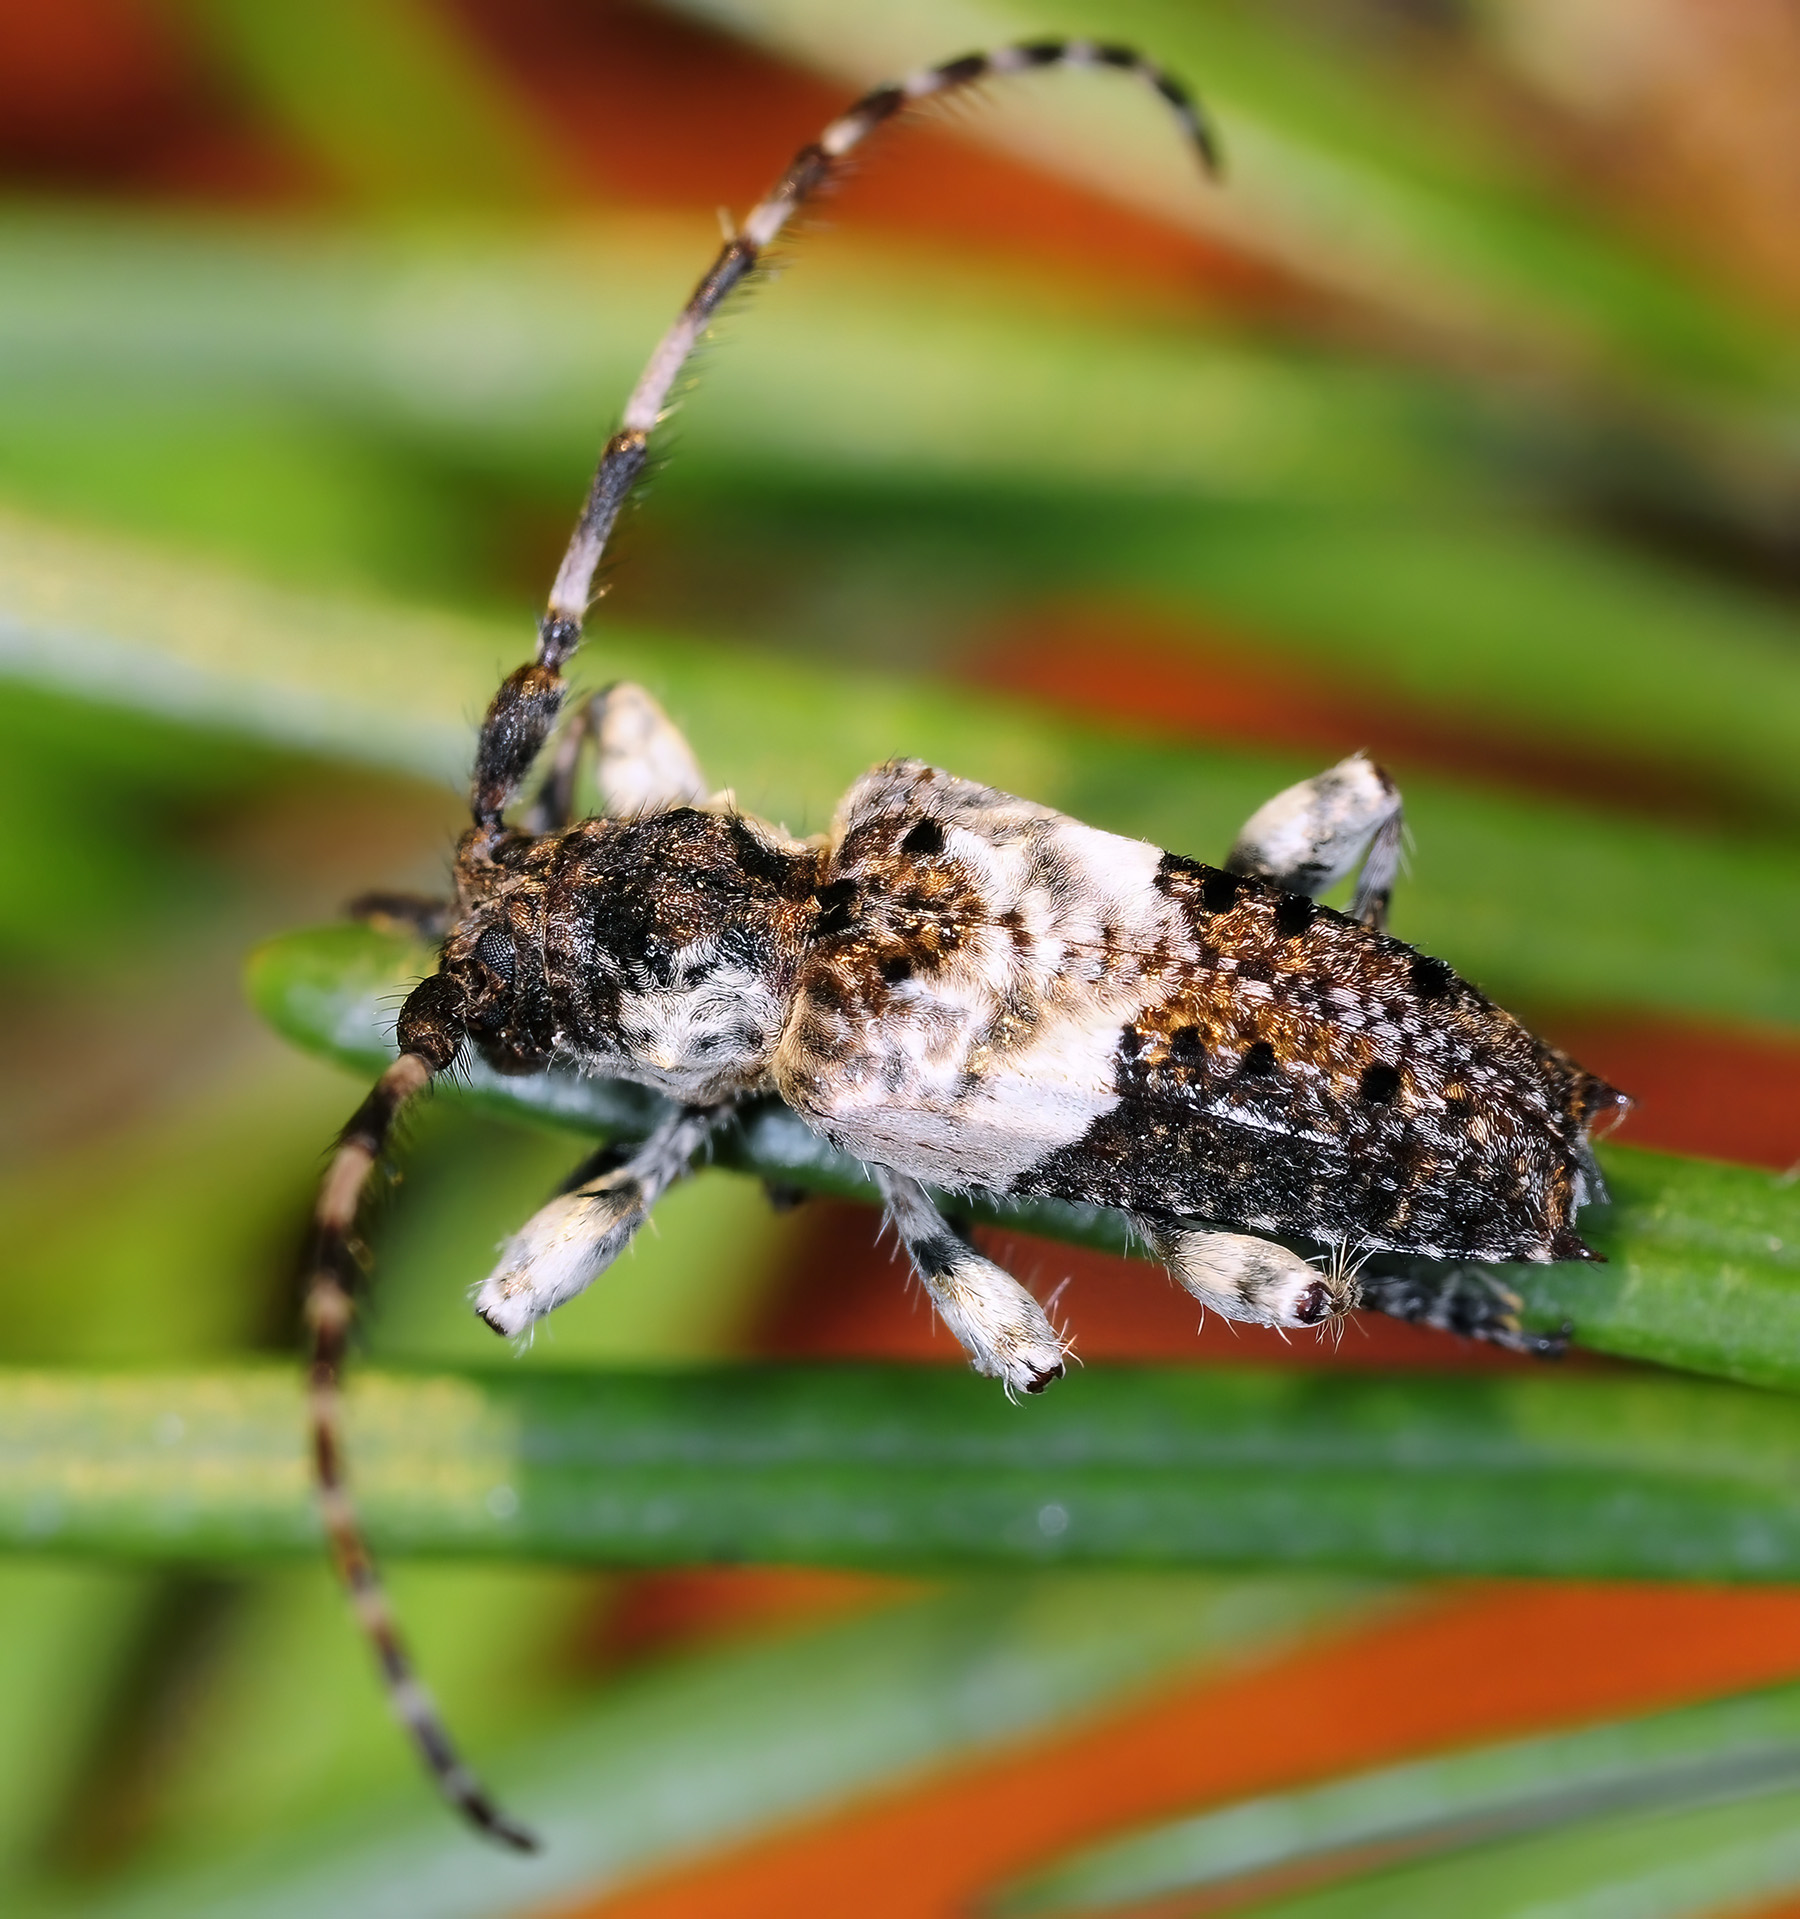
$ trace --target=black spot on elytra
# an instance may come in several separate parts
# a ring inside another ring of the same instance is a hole
[[[1437,1001],[1448,997],[1454,989],[1455,975],[1446,962],[1426,955],[1416,955],[1411,963],[1410,976],[1412,988],[1419,998],[1428,1002]]]
[[[1283,938],[1296,938],[1304,934],[1314,921],[1317,913],[1315,902],[1305,894],[1289,893],[1282,896],[1277,902],[1273,917],[1275,931]]]
[[[1033,945],[1033,937],[1020,910],[1016,908],[1010,908],[999,915],[996,923],[1000,929],[1007,933],[1015,949],[1024,951]]]
[[[1401,1080],[1399,1072],[1389,1064],[1376,1062],[1364,1069],[1360,1081],[1360,1091],[1363,1098],[1371,1103],[1384,1104],[1392,1101],[1400,1090]]]
[[[1201,885],[1201,903],[1207,911],[1216,913],[1228,910],[1237,902],[1245,883],[1242,876],[1218,870],[1208,870]]]
[[[1167,894],[1173,890],[1173,882],[1179,879],[1198,881],[1204,879],[1210,870],[1198,862],[1180,855],[1165,852],[1160,859],[1154,880],[1157,889]]]
[[[890,985],[896,985],[910,978],[914,970],[913,960],[904,954],[890,956],[880,962],[879,971],[883,980]]]
[[[1204,1057],[1204,1047],[1199,1029],[1191,1025],[1176,1028],[1171,1035],[1170,1045],[1173,1056],[1183,1062],[1196,1062]]]
[[[1448,1197],[1446,1207],[1449,1217],[1466,1231],[1472,1231],[1482,1225],[1490,1215],[1490,1202],[1477,1185],[1466,1184],[1453,1191]]]
[[[901,842],[901,852],[925,858],[931,858],[943,853],[946,843],[943,828],[937,820],[928,817],[918,821],[906,834]]]
[[[1276,1069],[1276,1057],[1272,1046],[1267,1040],[1259,1040],[1247,1048],[1240,1061],[1240,1074],[1251,1077],[1261,1077],[1273,1074]]]
[[[854,918],[857,895],[856,882],[846,878],[830,882],[817,888],[815,894],[820,910],[814,929],[815,935],[827,937],[848,931]]]

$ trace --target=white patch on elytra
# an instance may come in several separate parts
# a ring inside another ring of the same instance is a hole
[[[886,846],[923,818],[943,829],[943,858],[956,864],[978,904],[954,952],[888,994],[881,1011],[854,1006],[826,1012],[825,1023],[849,1043],[835,1058],[815,1057],[798,1038],[806,1023],[808,975],[803,967],[796,1011],[774,1067],[783,1095],[840,1148],[943,1185],[1004,1188],[1047,1155],[1076,1141],[1120,1102],[1115,1080],[1120,1032],[1167,991],[1167,967],[1195,957],[1185,915],[1156,885],[1161,849],[1084,826],[1046,808],[907,762],[867,774],[848,795],[834,830],[834,845],[884,822]],[[833,877],[861,877],[855,857],[839,856]],[[885,902],[874,888],[863,912],[880,915]]]

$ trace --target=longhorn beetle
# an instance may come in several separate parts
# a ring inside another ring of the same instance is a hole
[[[1515,1300],[1471,1262],[1591,1259],[1573,1221],[1600,1186],[1589,1133],[1624,1097],[1530,1033],[1451,971],[1382,931],[1401,846],[1401,796],[1384,771],[1359,753],[1264,804],[1217,867],[1110,834],[914,760],[887,762],[852,786],[827,833],[802,841],[711,794],[685,741],[643,690],[617,684],[573,712],[549,753],[599,562],[681,369],[717,311],[799,209],[868,135],[907,105],[1003,74],[1061,65],[1114,67],[1142,78],[1169,104],[1209,171],[1217,164],[1209,127],[1185,87],[1129,48],[1062,39],[963,57],[867,94],[804,148],[714,261],[648,362],[605,449],[540,622],[535,658],[505,679],[483,719],[450,902],[411,904],[413,922],[441,939],[438,966],[403,1002],[395,1058],[341,1135],[319,1195],[308,1297],[311,1429],[324,1526],[396,1708],[446,1797],[486,1834],[522,1850],[535,1844],[464,1769],[408,1661],[344,1483],[339,1386],[358,1274],[353,1235],[360,1201],[402,1109],[469,1051],[511,1074],[562,1064],[647,1085],[668,1102],[648,1138],[545,1206],[507,1244],[474,1304],[495,1331],[514,1336],[596,1279],[743,1100],[774,1092],[832,1144],[868,1163],[925,1291],[978,1370],[1028,1394],[1061,1376],[1068,1344],[1035,1298],[947,1221],[933,1192],[1055,1197],[1123,1210],[1187,1292],[1225,1317],[1277,1327],[1329,1327],[1359,1303],[1530,1351],[1561,1344],[1520,1331]],[[573,818],[578,773],[591,760],[605,811]],[[1316,901],[1361,868],[1348,914]],[[1362,1264],[1382,1252],[1411,1256],[1385,1275]]]

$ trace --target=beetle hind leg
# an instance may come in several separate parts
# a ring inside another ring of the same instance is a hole
[[[1021,1283],[978,1252],[943,1215],[926,1188],[916,1180],[877,1165],[874,1172],[896,1229],[940,1319],[962,1344],[976,1372],[1001,1379],[1009,1393],[1037,1394],[1064,1373],[1068,1342],[1058,1334],[1041,1304]]]
[[[1361,1305],[1404,1321],[1492,1344],[1502,1349],[1541,1358],[1558,1358],[1567,1349],[1571,1328],[1566,1325],[1556,1333],[1533,1332],[1520,1325],[1521,1300],[1489,1270],[1473,1264],[1434,1269],[1412,1265],[1388,1271],[1365,1271],[1359,1280]]]

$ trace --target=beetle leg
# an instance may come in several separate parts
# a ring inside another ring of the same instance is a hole
[[[667,1188],[687,1172],[693,1159],[733,1110],[730,1106],[675,1108],[645,1140],[627,1149],[605,1149],[578,1168],[572,1185],[538,1212],[503,1246],[499,1263],[475,1293],[475,1310],[495,1331],[508,1336],[520,1334],[553,1309],[584,1290],[609,1267],[631,1241]]]
[[[347,918],[371,924],[384,931],[395,930],[410,932],[427,939],[440,940],[450,927],[456,909],[453,901],[399,892],[374,891],[359,895],[348,903],[344,910]]]
[[[1008,1391],[1035,1394],[1063,1373],[1067,1342],[1058,1335],[1043,1307],[1015,1278],[977,1252],[940,1211],[927,1189],[914,1179],[878,1165],[872,1167],[891,1217],[940,1318],[965,1348],[977,1373],[1002,1379]]]
[[[585,701],[558,738],[549,770],[525,822],[526,830],[538,835],[560,831],[573,820],[581,767],[588,756],[593,758],[603,814],[615,817],[639,817],[703,801],[709,792],[689,744],[658,704],[641,686],[618,681]]]
[[[1558,1357],[1567,1349],[1570,1327],[1553,1334],[1535,1333],[1520,1327],[1521,1299],[1484,1267],[1465,1264],[1434,1268],[1422,1262],[1387,1271],[1364,1271],[1359,1278],[1361,1305],[1402,1320],[1489,1343],[1511,1351],[1547,1358]]]
[[[1400,792],[1384,769],[1360,753],[1272,797],[1247,820],[1225,862],[1228,870],[1267,879],[1317,899],[1362,863],[1350,910],[1352,916],[1377,929],[1383,927],[1402,849],[1403,813]]]
[[[1283,1328],[1318,1327],[1340,1319],[1355,1301],[1355,1286],[1338,1261],[1322,1270],[1280,1243],[1254,1235],[1182,1227],[1164,1222],[1139,1220],[1153,1250],[1183,1288],[1204,1306],[1232,1320]]]

